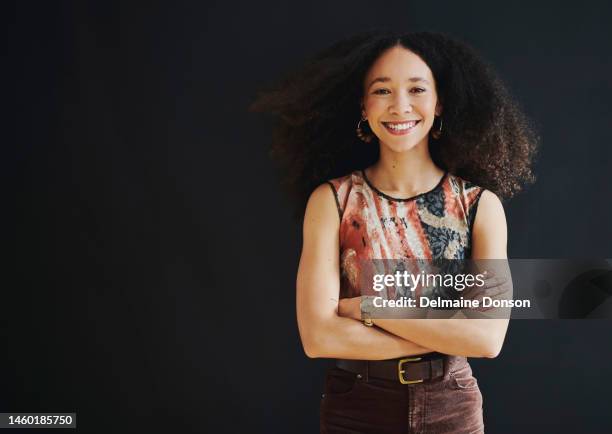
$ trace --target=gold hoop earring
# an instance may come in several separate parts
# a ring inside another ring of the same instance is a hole
[[[373,135],[365,132],[364,131],[361,127],[361,122],[363,121],[367,121],[367,118],[362,118],[364,119],[360,119],[357,125],[356,132],[357,137],[361,140],[366,143],[370,143],[373,139]]]
[[[431,134],[434,139],[438,139],[440,138],[442,133],[443,121],[441,116],[437,118],[440,120],[440,124],[438,130],[433,131]]]

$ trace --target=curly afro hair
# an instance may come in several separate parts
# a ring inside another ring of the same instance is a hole
[[[249,108],[253,111],[273,113],[276,120],[272,137],[271,154],[285,169],[285,185],[296,202],[298,216],[303,212],[308,196],[315,187],[328,179],[343,175],[373,163],[378,157],[378,147],[362,143],[355,134],[356,123],[360,118],[360,104],[363,94],[363,81],[370,67],[383,52],[394,46],[401,46],[419,55],[429,67],[436,82],[437,94],[444,108],[444,130],[440,138],[429,140],[430,152],[435,163],[440,167],[492,191],[502,198],[511,197],[534,179],[531,166],[536,151],[538,139],[532,127],[493,69],[468,45],[441,33],[419,32],[400,34],[389,31],[375,30],[344,39],[317,54],[302,67],[259,95]]]

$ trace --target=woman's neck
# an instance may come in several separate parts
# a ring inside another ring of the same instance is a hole
[[[378,189],[393,196],[408,197],[430,190],[437,184],[445,172],[435,164],[431,157],[427,143],[424,143],[404,152],[394,152],[385,146],[381,145],[379,160],[367,170],[366,176]]]

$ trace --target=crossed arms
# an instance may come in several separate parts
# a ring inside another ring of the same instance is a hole
[[[375,327],[365,327],[360,320],[359,298],[338,300],[340,280],[339,251],[339,220],[333,194],[327,185],[321,185],[313,192],[308,202],[304,219],[303,244],[296,284],[296,302],[298,326],[305,353],[310,357],[379,360],[433,352],[474,357],[496,357],[501,350],[508,324],[508,319],[374,319]],[[484,191],[481,196],[472,232],[472,259],[506,259],[506,222],[503,208],[498,198],[492,192]]]

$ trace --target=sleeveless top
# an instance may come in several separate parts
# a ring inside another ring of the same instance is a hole
[[[363,170],[357,170],[348,175],[328,181],[333,191],[340,219],[340,236],[341,298],[359,296],[360,263],[364,260],[381,259],[469,259],[471,255],[471,232],[479,199],[484,189],[448,172],[444,174],[437,185],[431,190],[413,197],[404,199],[392,198],[374,187]]]

